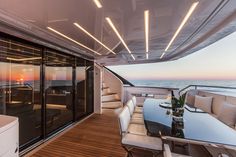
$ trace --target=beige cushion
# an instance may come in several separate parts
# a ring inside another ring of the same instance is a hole
[[[135,107],[137,105],[137,101],[135,96],[134,97],[133,95],[132,100]]]
[[[128,128],[128,132],[133,134],[142,135],[146,135],[147,133],[147,131],[144,125],[138,124],[130,124]]]
[[[212,98],[213,97],[204,97],[196,95],[195,97],[195,101],[194,106],[204,111],[205,112],[211,113]]]
[[[236,97],[231,96],[227,96],[226,98],[226,102],[227,102],[233,105],[236,105]]]
[[[134,113],[143,113],[143,109],[144,108],[140,107],[137,106],[134,111]]]
[[[211,93],[204,91],[199,91],[199,94],[197,95],[208,97],[213,97],[212,104],[212,113],[217,114],[215,115],[219,115],[221,107],[225,101],[226,100],[226,96],[218,94]]]
[[[187,93],[185,103],[186,101],[186,104],[193,106],[194,106],[195,99],[195,95],[199,94],[198,93],[198,91],[196,90],[189,90]]]
[[[131,115],[133,114],[135,106],[134,105],[132,100],[129,100],[126,105],[127,105],[127,106],[129,110]]]
[[[144,125],[144,119],[142,118],[132,118],[130,122],[130,124],[140,124]]]
[[[143,114],[139,113],[133,113],[132,118],[143,118]]]
[[[229,126],[233,128],[235,127],[236,121],[236,105],[233,105],[227,102],[224,102],[224,103],[221,108],[221,112],[218,117],[219,121],[220,120]]]
[[[122,139],[122,144],[132,146],[154,150],[158,150],[158,151],[162,150],[162,140],[160,138],[154,137],[146,136],[131,134],[129,134],[129,133],[125,135]]]
[[[130,120],[130,115],[129,110],[127,106],[125,106],[122,111],[119,115],[119,120],[121,132],[126,132],[128,128]]]

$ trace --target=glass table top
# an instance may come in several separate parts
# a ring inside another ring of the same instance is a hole
[[[236,147],[236,131],[223,123],[209,114],[202,111],[198,109],[186,106],[184,110],[183,120],[182,124],[175,121],[170,113],[172,109],[164,108],[159,105],[167,100],[155,99],[146,99],[144,103],[143,109],[144,119],[145,125],[148,132],[148,135],[153,136],[160,136],[160,132],[164,136],[196,141],[207,142],[215,144],[226,145]]]

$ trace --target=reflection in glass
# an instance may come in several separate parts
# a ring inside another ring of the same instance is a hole
[[[87,112],[88,114],[93,112],[94,97],[93,93],[94,94],[94,67],[93,62],[89,61],[87,61],[86,64],[87,68],[86,66],[86,74],[87,78],[86,85],[86,100]]]
[[[77,120],[85,115],[86,115],[86,61],[82,59],[78,58],[77,57],[76,64],[76,86],[75,109],[75,114]]]
[[[40,71],[41,53],[41,49],[15,41],[10,40],[5,38],[0,38],[0,96],[0,114],[4,114],[19,117],[19,137],[20,145],[22,146],[28,142],[33,140],[41,136],[41,112],[40,89]]]
[[[76,119],[78,119],[93,112],[93,71],[94,73],[93,66],[93,62],[90,62],[80,58],[77,58],[76,63],[76,95],[75,100],[75,113]]]
[[[69,124],[73,121],[73,115],[77,120],[93,112],[93,62],[90,62],[83,59],[50,50],[45,48],[43,53],[42,48],[40,48],[31,43],[14,38],[14,40],[11,39],[12,37],[3,34],[0,38],[0,114],[4,114],[19,117],[19,133],[20,149],[24,149],[29,145],[51,134]]]
[[[72,97],[73,92],[72,87],[72,74],[73,58],[70,56],[59,54],[55,52],[47,51],[46,56],[45,81],[46,103],[46,131],[48,134],[54,131],[63,126],[69,122],[72,121],[73,116]]]

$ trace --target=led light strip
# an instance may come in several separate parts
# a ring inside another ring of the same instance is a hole
[[[165,52],[163,53],[162,54],[160,58],[161,60],[165,54]]]
[[[41,57],[37,57],[25,58],[20,58],[22,59],[8,57],[5,59],[9,60],[18,61],[23,61],[36,60],[41,59]]]
[[[135,58],[132,54],[128,47],[119,33],[114,25],[109,17],[106,17],[106,20],[116,34],[124,46],[131,55],[134,60],[135,60]]]
[[[73,42],[86,49],[93,52],[98,55],[102,55],[101,54],[86,46],[79,42],[78,42],[71,38],[65,35],[54,29],[50,27],[47,27],[48,29],[61,36]]]
[[[102,6],[99,0],[93,0],[97,7],[98,8],[102,8]]]
[[[81,26],[77,23],[75,23],[73,24],[77,27],[89,36],[96,41],[101,45],[107,49],[109,51],[114,54],[117,54],[105,45],[99,40],[87,31]]]
[[[7,41],[0,39],[0,41],[6,43],[18,46],[29,49],[36,51],[40,51],[42,50],[31,47],[23,45],[16,43],[15,43],[11,41],[12,42],[8,41]]]
[[[150,58],[149,57],[149,54],[147,52],[146,54],[146,59]]]
[[[145,28],[145,37],[146,51],[146,59],[148,59],[149,45],[149,10],[145,10],[144,13]]]
[[[194,2],[191,6],[188,12],[181,23],[174,35],[166,48],[165,51],[167,51],[175,39],[182,29],[185,24],[188,20],[191,15],[196,8],[199,3],[200,2]]]

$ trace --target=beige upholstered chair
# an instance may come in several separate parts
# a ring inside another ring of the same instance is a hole
[[[133,103],[132,99],[128,101],[127,104],[128,107],[131,115],[133,116],[131,117],[138,118],[143,118],[143,114],[141,113],[137,113],[133,112],[135,111],[135,105]]]
[[[119,116],[120,124],[122,132],[126,132],[139,135],[146,135],[147,133],[145,126],[142,124],[130,123],[131,119],[130,111],[129,110],[127,106],[125,106]]]
[[[132,152],[133,148],[140,149],[142,149],[150,151],[155,155],[161,152],[162,150],[162,142],[160,138],[152,137],[150,137],[145,134],[140,134],[138,129],[136,128],[134,128],[138,126],[138,124],[133,124],[129,124],[130,120],[130,113],[128,107],[126,106],[120,114],[119,117],[119,121],[121,137],[122,137],[121,142],[122,145],[128,153],[129,156],[132,156]],[[132,125],[134,126],[136,126],[131,128]]]
[[[170,148],[168,144],[164,144],[164,148],[163,155],[165,157],[192,157],[190,156],[180,154],[172,153],[170,150]]]
[[[135,106],[134,105],[132,100],[129,100],[126,105],[128,107],[130,114],[131,118],[131,122],[129,123],[136,124],[140,124],[144,125],[144,123],[143,114],[141,113],[134,113]]]
[[[135,107],[134,113],[143,113],[143,107],[137,106],[137,100],[135,96],[133,96],[132,99],[133,103]]]

